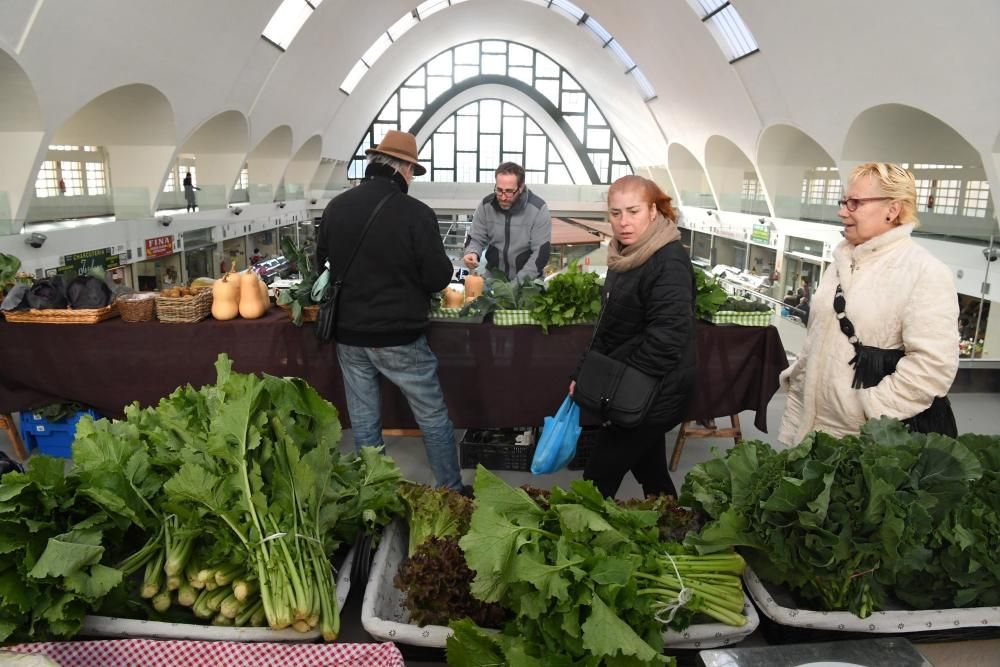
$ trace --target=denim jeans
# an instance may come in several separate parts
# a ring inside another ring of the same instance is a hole
[[[352,425],[355,447],[383,445],[380,411],[381,399],[379,376],[383,375],[400,389],[406,398],[422,432],[428,460],[438,486],[461,490],[462,483],[453,424],[449,418],[437,374],[438,361],[427,343],[425,336],[421,335],[416,341],[405,345],[377,348],[337,344],[337,352],[346,390],[347,407]]]

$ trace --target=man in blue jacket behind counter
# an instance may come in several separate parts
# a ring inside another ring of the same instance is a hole
[[[514,162],[504,162],[495,171],[496,185],[493,193],[484,198],[474,213],[463,259],[465,266],[473,270],[478,267],[481,257],[485,255],[487,272],[498,270],[506,275],[508,280],[518,282],[541,277],[551,254],[551,218],[546,202],[525,187],[525,169]]]

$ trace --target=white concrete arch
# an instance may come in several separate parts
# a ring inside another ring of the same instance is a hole
[[[15,221],[22,218],[21,211],[22,206],[26,209],[31,196],[26,196],[26,192],[33,184],[32,169],[43,146],[44,130],[40,104],[32,82],[15,57],[0,49],[0,105],[0,155],[4,156],[0,163],[0,234],[16,233]]]
[[[518,90],[498,84],[485,84],[470,88],[454,96],[431,116],[417,135],[417,143],[421,149],[441,123],[467,104],[484,99],[495,99],[508,102],[519,108],[539,126],[556,148],[575,184],[591,184],[586,169],[565,132],[545,110],[529,96]]]
[[[184,155],[195,158],[197,167],[198,205],[201,210],[225,208],[249,149],[249,121],[241,111],[231,109],[215,114],[194,130],[181,146],[175,158]],[[164,170],[164,182],[173,166],[172,162]]]
[[[881,104],[866,109],[856,116],[846,135],[841,155],[842,162],[852,165],[868,161],[981,165],[980,155],[973,145],[949,124],[940,118],[918,108],[901,104]]]
[[[803,217],[805,203],[801,200],[802,184],[819,166],[827,169],[836,168],[836,161],[817,141],[800,129],[786,124],[775,124],[765,129],[761,134],[758,142],[757,161],[760,176],[770,199],[773,216],[792,219]]]
[[[970,181],[988,180],[980,152],[961,134],[941,118],[915,107],[899,104],[881,104],[866,109],[855,118],[846,136],[841,157],[841,170],[845,180],[853,167],[868,160],[908,164],[917,181],[918,213],[922,232],[987,238],[996,224],[991,215],[980,217],[965,214],[965,207],[961,197],[962,188]]]
[[[707,174],[703,166],[690,150],[681,144],[675,142],[670,145],[668,152],[668,167],[678,191],[681,205],[708,208],[718,208],[718,204]]]
[[[98,95],[73,113],[51,136],[52,144],[92,145],[101,147],[106,151],[113,212],[118,219],[149,218],[162,185],[164,172],[174,157],[176,130],[172,106],[164,94],[155,87],[140,82],[114,88]],[[43,156],[33,166],[36,173]]]
[[[287,125],[282,125],[272,129],[250,152],[246,159],[249,176],[249,203],[265,203],[274,201],[278,188],[292,153],[292,129]]]
[[[748,178],[759,180],[756,169],[750,159],[734,142],[720,135],[712,135],[705,144],[705,166],[721,210],[740,212],[745,208],[749,209],[753,202],[743,202],[743,181]]]
[[[284,198],[291,199],[304,199],[306,190],[310,185],[320,163],[322,151],[322,137],[318,134],[312,136],[298,149],[288,165],[283,178]]]

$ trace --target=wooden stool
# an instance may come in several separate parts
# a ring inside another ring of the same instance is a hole
[[[423,434],[419,428],[410,429],[406,427],[401,429],[382,429],[382,436],[394,436],[415,437],[419,437]]]
[[[0,414],[0,427],[6,434],[13,446],[15,457],[20,461],[26,460],[28,456],[12,417],[8,414]]]
[[[676,471],[686,440],[693,438],[733,438],[735,443],[740,443],[743,439],[738,415],[730,415],[731,427],[727,428],[706,427],[698,428],[689,428],[688,424],[693,422],[682,422],[671,457],[670,466],[670,471]]]

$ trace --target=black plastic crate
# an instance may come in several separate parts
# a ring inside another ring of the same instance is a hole
[[[575,456],[569,463],[567,467],[571,470],[583,470],[588,462],[591,452],[597,443],[597,437],[601,426],[584,426],[577,442],[577,448]]]
[[[498,428],[468,429],[459,445],[461,468],[475,468],[479,463],[491,470],[528,471],[535,451],[536,441],[536,429],[529,427],[523,428]]]

